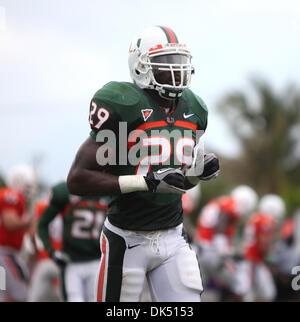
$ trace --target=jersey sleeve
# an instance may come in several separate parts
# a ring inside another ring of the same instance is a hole
[[[91,129],[90,136],[96,140],[97,135],[99,131],[104,130],[111,130],[116,133],[118,129],[118,126],[120,119],[114,107],[111,103],[104,102],[101,98],[93,97],[93,98],[90,104],[89,121]]]
[[[208,113],[208,109],[204,101],[197,95],[193,93],[190,89],[186,89],[183,93],[183,98],[188,104],[193,113],[197,116],[198,121],[197,122],[197,130],[201,130],[205,131],[207,127]]]
[[[53,249],[50,238],[49,233],[49,225],[52,220],[61,212],[65,209],[69,202],[69,194],[66,183],[64,181],[53,187],[51,194],[50,203],[43,213],[38,223],[38,233],[41,240],[46,250],[50,253]]]
[[[131,83],[123,82],[112,82],[108,83],[98,91],[97,91],[92,100],[90,106],[89,122],[91,127],[90,135],[95,139],[99,131],[104,130],[111,130],[115,133],[119,133],[119,122],[124,121],[129,121],[133,113],[132,112],[140,103],[142,99],[141,90]]]
[[[197,235],[196,239],[199,241],[201,240],[212,241],[215,233],[216,226],[217,226],[220,214],[220,210],[219,206],[215,203],[208,203],[202,210],[198,218],[197,223]]]
[[[49,233],[49,225],[52,220],[58,215],[57,208],[50,204],[45,210],[42,215],[38,222],[38,234],[43,244],[45,249],[50,253],[53,249],[50,238]]]
[[[207,127],[208,117],[208,109],[206,104],[205,103],[199,96],[195,95],[198,102],[199,106],[197,110],[197,114],[199,118],[199,123],[198,128],[199,130],[203,130],[205,131]],[[201,105],[201,109],[200,107]]]
[[[62,212],[65,208],[67,204],[68,204],[70,199],[70,195],[67,187],[66,182],[61,182],[52,188],[50,201],[50,205],[57,209],[57,212]]]

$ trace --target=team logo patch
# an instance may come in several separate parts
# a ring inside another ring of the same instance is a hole
[[[142,110],[141,110],[143,117],[144,121],[148,121],[147,120],[151,115],[153,111],[153,109],[144,109]]]

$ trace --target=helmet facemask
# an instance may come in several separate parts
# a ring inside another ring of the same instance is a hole
[[[151,74],[152,82],[155,88],[159,93],[161,97],[172,99],[176,98],[181,95],[182,91],[190,86],[191,76],[193,72],[193,68],[191,64],[191,60],[189,56],[180,54],[169,54],[165,55],[156,55],[150,57]]]
[[[175,99],[181,96],[183,90],[190,87],[191,80],[191,76],[194,72],[194,69],[191,63],[191,54],[185,49],[178,50],[178,48],[170,48],[169,50],[163,49],[165,50],[159,49],[141,54],[137,65],[136,72],[140,75],[148,75],[149,85],[144,87],[157,90],[160,96],[166,99]]]

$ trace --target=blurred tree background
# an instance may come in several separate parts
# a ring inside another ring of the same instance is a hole
[[[5,186],[5,181],[1,174],[0,175],[0,189]]]
[[[300,90],[295,86],[291,85],[280,92],[275,91],[267,82],[259,78],[251,79],[251,92],[234,91],[224,96],[218,104],[217,109],[229,124],[231,130],[240,143],[241,152],[238,158],[228,159],[219,155],[221,167],[221,174],[216,181],[202,183],[202,199],[197,211],[209,200],[222,194],[228,194],[233,187],[240,184],[247,184],[254,188],[260,196],[267,193],[277,193],[285,200],[289,216],[300,204]],[[195,213],[195,220],[198,215]]]

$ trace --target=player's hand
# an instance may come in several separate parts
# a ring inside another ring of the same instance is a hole
[[[204,155],[204,168],[202,173],[200,177],[199,175],[198,178],[201,180],[209,180],[214,179],[218,176],[220,171],[219,166],[219,161],[215,154],[213,153],[209,153]]]
[[[61,268],[64,268],[71,260],[69,256],[65,253],[61,251],[52,251],[51,253],[50,251],[50,256],[53,261]]]
[[[200,180],[205,180],[205,181],[216,178],[219,174],[220,170],[219,169],[219,161],[215,154],[211,153],[206,154],[202,155],[201,150],[196,151],[195,156],[192,164],[190,168],[184,169],[185,176],[184,189],[189,189],[193,187],[198,184]]]
[[[184,186],[184,177],[183,173],[180,169],[168,168],[163,168],[154,172],[150,172],[144,177],[149,190],[149,191],[159,193],[172,193],[181,194],[185,193]]]

